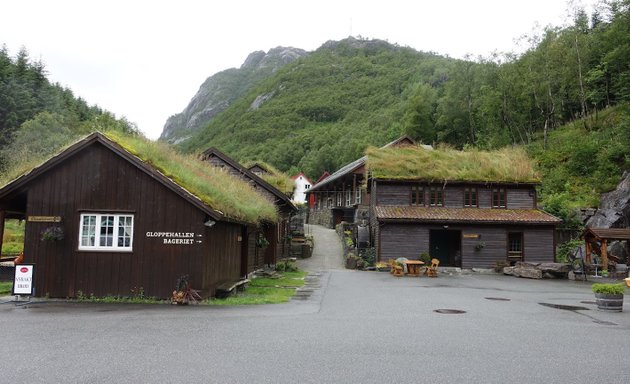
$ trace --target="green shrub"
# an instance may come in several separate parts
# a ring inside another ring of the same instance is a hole
[[[286,260],[288,261],[282,261],[276,264],[276,268],[275,266],[276,271],[281,272],[294,272],[298,271],[298,269],[293,262]]]
[[[596,283],[592,285],[592,291],[595,293],[605,294],[620,295],[624,295],[625,287],[623,283],[616,284],[610,283]]]
[[[424,262],[425,264],[429,264],[431,261],[431,257],[428,252],[422,252],[419,257],[419,260]]]
[[[370,247],[365,249],[360,256],[364,260],[367,265],[368,266],[372,266],[375,264],[376,258],[376,251],[374,247]]]
[[[568,261],[570,256],[575,252],[575,250],[583,244],[583,241],[579,239],[573,239],[559,245],[556,256],[556,262],[564,263]]]

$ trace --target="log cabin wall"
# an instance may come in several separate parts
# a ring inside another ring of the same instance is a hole
[[[129,296],[142,289],[145,295],[163,298],[169,297],[179,276],[189,274],[192,286],[207,295],[212,294],[216,286],[223,281],[239,278],[242,252],[238,237],[242,232],[242,226],[219,221],[212,227],[203,226],[207,215],[197,207],[100,143],[94,143],[33,180],[28,188],[27,216],[61,216],[65,239],[53,242],[40,240],[41,233],[50,223],[26,222],[25,261],[37,264],[36,284],[37,296],[74,297],[81,291],[85,295],[93,294],[97,296],[114,295]],[[78,251],[80,217],[81,213],[128,213],[134,215],[133,248],[132,252]],[[147,232],[178,232],[195,234],[195,242],[189,245],[164,243],[162,238],[146,236]]]
[[[550,226],[539,227],[523,226],[460,225],[451,225],[447,228],[449,232],[456,231],[461,232],[461,268],[493,268],[498,261],[507,261],[508,233],[523,233],[523,260],[529,262],[553,262],[555,257],[554,250],[554,228]],[[431,231],[444,231],[444,226],[418,223],[381,223],[377,232],[379,248],[379,261],[385,261],[402,257],[410,259],[417,259],[422,252],[430,252],[430,243]],[[475,246],[481,243],[485,244],[480,250]]]
[[[464,186],[447,186],[444,190],[443,198],[445,207],[459,208],[463,208],[464,204]],[[428,194],[426,192],[425,195],[427,197]]]
[[[372,245],[375,249],[378,256],[380,253],[380,248],[379,235],[380,237],[379,225],[374,208],[376,205],[376,200],[378,185],[376,180],[371,180],[370,190],[369,197],[369,216],[370,234],[370,238]]]
[[[507,209],[530,209],[536,207],[535,189],[533,188],[527,189],[523,188],[521,189],[511,188],[507,190]]]
[[[377,182],[374,184],[378,184],[378,189],[377,193],[371,192],[376,198],[375,205],[385,206],[406,205],[410,205],[411,199],[411,184],[387,183],[381,183]]]
[[[242,179],[249,182],[252,187],[258,192],[262,194],[268,201],[274,202],[278,199],[274,194],[259,186],[249,177],[220,158],[216,156],[211,156],[203,160],[210,162],[212,165],[220,168],[234,176]]]
[[[408,183],[397,182],[375,181],[373,185],[378,184],[378,190],[375,202],[376,205],[386,206],[403,205],[411,205],[411,187],[415,185],[424,186],[424,204],[429,207],[430,201],[429,187],[438,186],[442,187],[442,184],[430,184],[418,182],[406,182]],[[448,185],[443,188],[443,206],[451,208],[464,208],[464,188],[477,188],[478,208],[492,208],[492,193],[493,187],[474,184],[458,184],[456,185]],[[535,191],[534,187],[501,187],[506,189],[507,208],[512,209],[531,209],[536,207],[535,195]]]
[[[421,252],[429,252],[429,228],[421,225],[413,224],[395,224],[391,223],[383,224],[381,223],[378,234],[380,247],[379,260],[386,262],[390,259],[396,259],[400,257],[404,257],[408,259],[418,259]]]

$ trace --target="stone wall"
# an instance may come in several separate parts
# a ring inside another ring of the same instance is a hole
[[[329,209],[324,209],[320,210],[311,210],[309,216],[308,220],[309,224],[314,224],[321,225],[327,228],[333,228],[333,222],[332,211]]]

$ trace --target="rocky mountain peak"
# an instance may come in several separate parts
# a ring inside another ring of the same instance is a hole
[[[266,53],[263,51],[256,51],[251,53],[247,58],[241,67],[241,69],[253,69],[251,70],[273,67],[277,68],[286,65],[299,58],[306,55],[307,51],[297,48],[279,46],[271,49]]]
[[[229,107],[231,103],[243,95],[261,81],[271,75],[279,69],[295,60],[308,54],[305,50],[291,47],[282,47],[271,48],[268,52],[260,51],[255,51],[249,54],[240,68],[227,69],[210,77],[202,84],[197,92],[183,111],[168,118],[160,138],[170,143],[175,144],[187,139],[207,124],[218,114]]]

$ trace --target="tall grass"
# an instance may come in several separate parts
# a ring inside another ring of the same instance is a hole
[[[392,179],[418,179],[430,181],[512,182],[540,182],[540,179],[525,151],[519,148],[506,148],[494,151],[482,151],[474,149],[461,151],[444,146],[439,147],[434,150],[429,150],[416,146],[377,149],[373,147],[367,149],[367,166],[373,178]]]
[[[247,183],[219,169],[204,163],[190,155],[183,155],[177,152],[171,147],[164,143],[151,141],[141,136],[134,136],[112,130],[104,133],[105,136],[180,185],[213,209],[218,211],[230,218],[256,224],[262,220],[277,221],[277,211],[274,205],[259,194]],[[28,173],[34,168],[51,159],[51,155],[47,157],[14,162],[9,170],[3,172],[0,183],[3,186],[15,179]],[[59,150],[58,154],[77,142],[69,138],[69,143]]]
[[[177,152],[170,146],[164,143],[151,141],[137,136],[128,136],[114,132],[110,132],[105,135],[128,151],[155,168],[197,197],[210,207],[221,212],[231,218],[253,223],[263,220],[277,221],[277,211],[274,205],[258,193],[246,182],[218,168],[202,162],[190,155],[183,155]]]
[[[2,255],[13,255],[18,254],[23,251],[24,241],[24,235],[25,227],[24,223],[17,220],[11,219],[7,219],[5,222],[5,228],[3,236],[2,251]]]
[[[292,195],[294,188],[294,183],[290,176],[271,165],[265,162],[261,161],[250,161],[243,164],[246,168],[251,168],[254,164],[258,164],[263,167],[269,171],[269,173],[263,173],[260,177],[268,183],[283,193],[289,196]]]

